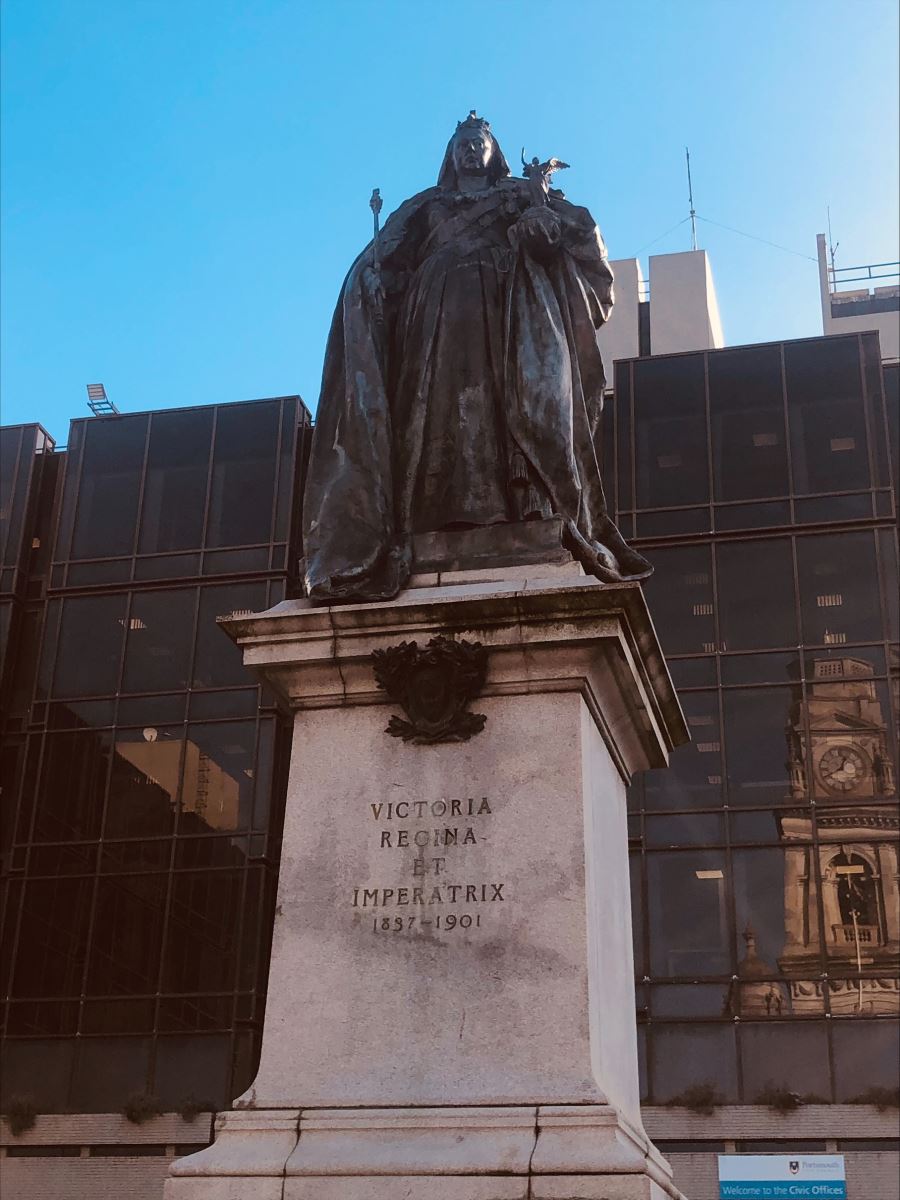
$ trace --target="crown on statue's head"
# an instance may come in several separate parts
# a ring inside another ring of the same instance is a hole
[[[464,129],[478,129],[484,132],[490,133],[490,123],[484,119],[477,116],[476,111],[472,109],[465,120],[457,122],[457,130]]]

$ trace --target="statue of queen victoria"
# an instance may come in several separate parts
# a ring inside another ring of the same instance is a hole
[[[595,445],[605,380],[596,334],[613,306],[613,280],[601,234],[587,209],[573,205],[548,185],[553,163],[526,167],[528,179],[514,179],[488,123],[473,113],[459,124],[446,149],[437,184],[403,203],[352,266],[341,291],[330,331],[304,500],[306,586],[311,599],[325,601],[390,599],[405,585],[411,570],[413,537],[420,534],[560,517],[565,544],[588,572],[607,583],[644,579],[652,567],[626,544],[607,513]]]

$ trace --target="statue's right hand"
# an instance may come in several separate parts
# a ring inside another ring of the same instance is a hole
[[[361,285],[364,297],[371,308],[380,312],[384,302],[384,291],[380,275],[372,266],[366,266],[363,270],[361,277]]]

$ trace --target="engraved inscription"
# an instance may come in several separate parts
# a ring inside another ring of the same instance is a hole
[[[352,887],[351,908],[372,913],[372,933],[413,933],[456,932],[481,929],[488,918],[489,906],[508,901],[508,883],[502,880],[464,878],[464,862],[455,857],[462,849],[490,840],[491,803],[487,797],[443,798],[436,799],[369,802],[368,823],[375,836],[375,850],[389,852],[376,857],[399,877],[386,885],[382,880]]]

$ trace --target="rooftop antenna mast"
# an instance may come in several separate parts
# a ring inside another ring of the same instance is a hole
[[[692,238],[692,250],[696,251],[698,249],[696,228],[696,214],[693,199],[689,149],[685,148],[689,194],[689,213],[691,222]]]
[[[831,264],[831,281],[833,289],[835,284],[835,256],[839,243],[832,243],[832,233],[830,215],[830,206],[826,206],[827,216],[828,238],[829,248],[829,252]]]

